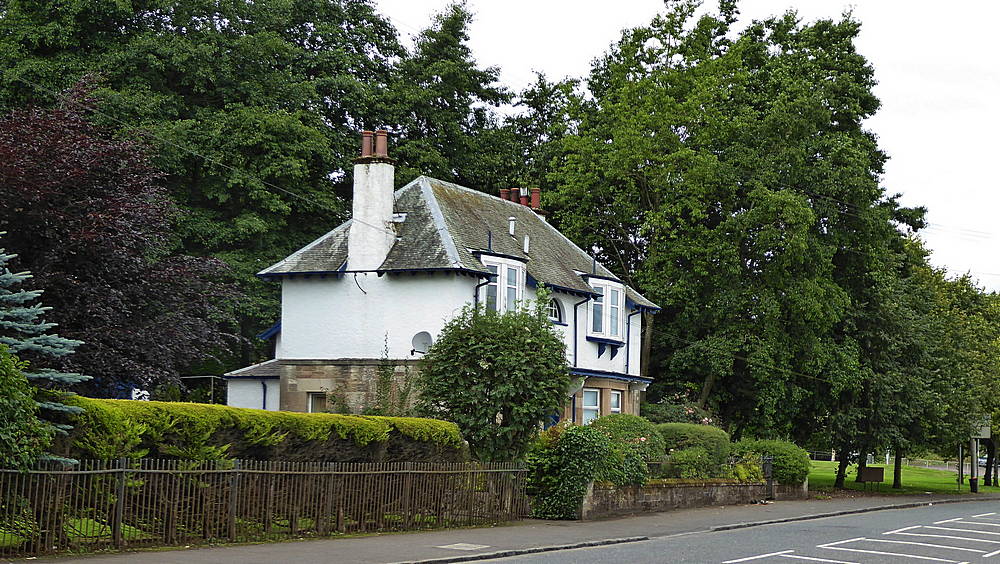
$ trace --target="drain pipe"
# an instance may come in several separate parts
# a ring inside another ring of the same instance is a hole
[[[573,366],[578,367],[578,307],[591,299],[587,297],[573,305]],[[571,421],[576,424],[576,394],[574,394],[571,399]]]
[[[267,409],[266,405],[267,399],[267,385],[266,380],[261,380],[262,390],[262,409],[265,410]]]
[[[629,374],[630,358],[630,341],[631,319],[633,316],[642,312],[638,309],[627,316],[626,323],[626,345],[625,368],[625,374],[628,375]]]
[[[479,289],[491,283],[491,277],[497,276],[493,274],[487,274],[485,281],[479,284],[474,287],[474,306],[478,311],[479,299]]]

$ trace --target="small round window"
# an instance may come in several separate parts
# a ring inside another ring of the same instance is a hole
[[[558,300],[553,297],[549,302],[547,310],[548,314],[548,318],[552,321],[557,322],[563,322],[562,311],[560,304]]]

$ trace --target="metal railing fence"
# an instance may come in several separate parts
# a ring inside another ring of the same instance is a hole
[[[0,557],[144,546],[269,540],[361,532],[396,531],[499,523],[528,515],[528,501],[524,492],[525,468],[514,463],[300,463],[261,461],[186,461],[149,459],[82,462],[72,467],[41,465],[29,471],[0,470]]]

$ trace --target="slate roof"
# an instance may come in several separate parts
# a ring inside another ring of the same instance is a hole
[[[489,271],[477,257],[480,251],[524,259],[529,277],[556,290],[586,295],[593,295],[586,278],[589,274],[620,281],[613,273],[598,263],[528,207],[455,184],[421,176],[395,192],[395,213],[405,215],[405,220],[396,224],[398,238],[377,272],[386,273],[425,270],[457,270],[485,276]],[[296,274],[343,272],[347,256],[348,221],[276,264],[257,274],[265,278]],[[642,308],[659,309],[632,288],[626,287],[627,298]],[[508,217],[516,218],[514,238],[508,234]],[[523,246],[525,234],[530,238],[529,253],[524,253]]]
[[[270,360],[232,371],[224,374],[224,378],[252,378],[256,379],[261,378],[265,379],[280,378],[280,366],[277,359]]]

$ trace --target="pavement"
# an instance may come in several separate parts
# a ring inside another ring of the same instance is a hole
[[[739,529],[767,524],[808,520],[839,515],[971,501],[1000,501],[999,494],[961,495],[944,495],[840,497],[826,500],[779,501],[766,504],[734,506],[717,506],[629,516],[595,521],[553,521],[527,520],[496,527],[388,534],[332,539],[313,539],[265,544],[234,545],[218,547],[186,547],[178,549],[87,556],[44,558],[62,563],[97,564],[205,564],[211,563],[260,564],[287,561],[303,561],[372,564],[411,562],[436,563],[468,561],[570,549],[585,546],[620,544],[688,534]]]

